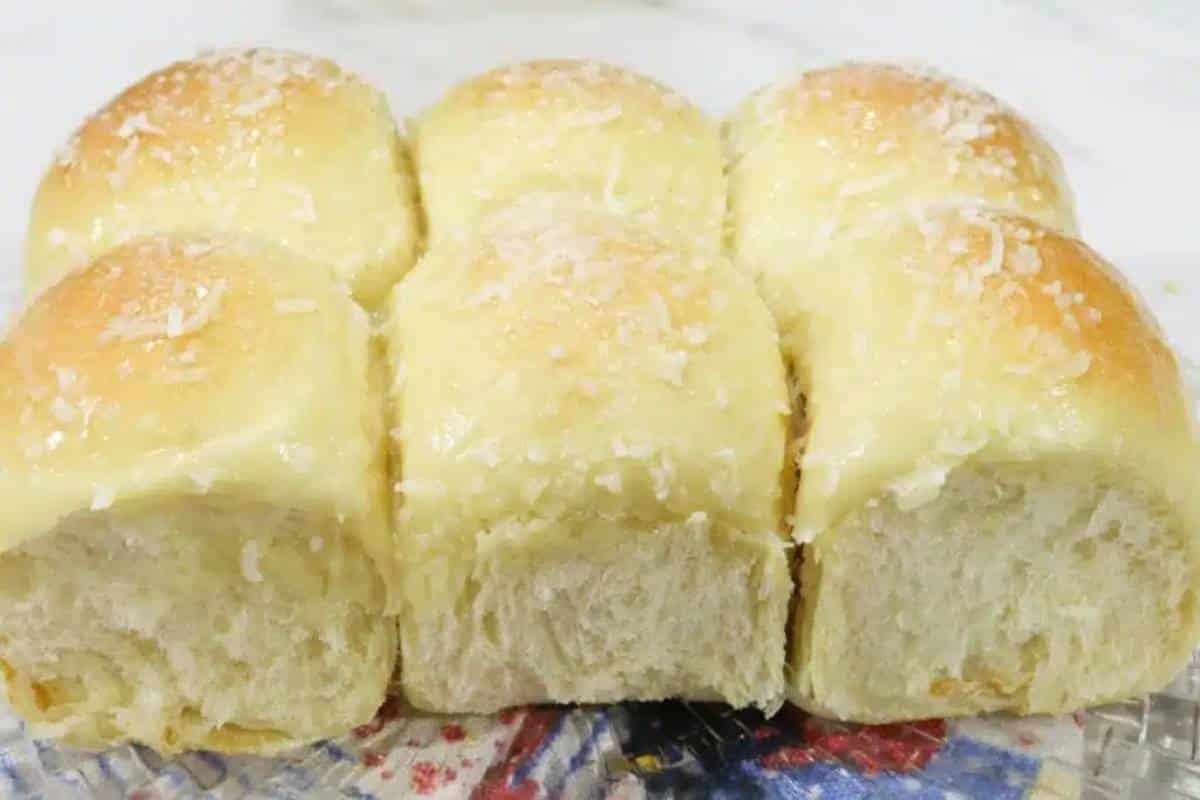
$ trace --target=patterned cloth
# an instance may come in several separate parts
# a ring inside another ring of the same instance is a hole
[[[1078,785],[1063,785],[1061,766],[1081,763],[1082,730],[1076,718],[983,718],[959,722],[934,720],[902,725],[858,726],[824,721],[788,706],[772,719],[718,705],[679,703],[622,704],[604,708],[529,708],[489,717],[442,717],[418,713],[390,699],[372,722],[343,737],[275,758],[227,757],[199,751],[166,761],[147,749],[130,745],[98,754],[77,752],[28,738],[21,723],[6,713],[0,720],[0,796],[39,798],[213,798],[328,798],[468,797],[480,800],[534,800],[538,798],[770,798],[844,800],[867,798],[912,798],[916,800],[1016,799],[1078,796]]]

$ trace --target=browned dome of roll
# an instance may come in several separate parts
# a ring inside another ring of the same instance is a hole
[[[88,119],[60,151],[39,186],[29,228],[26,277],[29,289],[37,290],[127,238],[161,233],[240,234],[285,246],[331,268],[361,302],[374,305],[413,262],[418,232],[418,218],[405,145],[398,136],[383,95],[329,61],[280,50],[222,51],[170,65],[133,85]]]

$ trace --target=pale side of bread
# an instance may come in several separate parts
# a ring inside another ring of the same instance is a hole
[[[1058,156],[1030,124],[990,95],[947,78],[891,65],[853,63],[805,73],[798,79],[763,89],[745,100],[726,122],[724,131],[729,167],[730,242],[736,261],[757,276],[777,316],[788,312],[773,301],[776,287],[809,279],[809,258],[862,219],[895,207],[966,199],[1017,210],[1059,230],[1075,231],[1074,203]]]
[[[881,721],[1008,710],[1021,713],[1066,711],[1157,689],[1182,667],[1198,638],[1198,448],[1175,361],[1152,318],[1111,267],[1079,241],[1012,213],[955,205],[894,213],[837,236],[790,300],[800,320],[784,334],[807,393],[808,424],[796,510],[796,538],[804,544],[799,613],[793,631],[791,698],[811,710],[851,720]]]
[[[36,291],[126,239],[159,233],[238,234],[284,245],[332,268],[363,304],[376,305],[414,260],[418,236],[418,215],[407,149],[396,130],[383,95],[328,61],[280,50],[224,51],[171,65],[130,87],[85,122],[61,150],[39,186],[28,231],[27,286]]]
[[[396,629],[384,606],[394,558],[387,518],[382,363],[371,355],[367,316],[321,267],[289,252],[236,240],[152,238],[128,242],[44,291],[22,312],[0,348],[0,664],[9,701],[39,732],[91,747],[132,739],[169,753],[192,748],[264,752],[332,736],[368,719],[382,700],[394,661]]]
[[[674,91],[631,71],[591,61],[534,61],[500,68],[456,86],[443,100],[412,122],[414,157],[432,247],[444,239],[472,235],[482,219],[529,192],[582,193],[667,235],[677,235],[693,247],[717,250],[722,244],[726,196],[718,125]]]
[[[594,702],[681,697],[774,709],[782,701],[784,637],[791,588],[788,541],[781,531],[787,503],[785,451],[790,416],[784,372],[772,319],[749,280],[716,254],[678,249],[656,234],[579,198],[533,194],[486,222],[472,240],[442,242],[396,287],[386,328],[389,351],[398,544],[404,594],[400,619],[404,691],[412,703],[428,710],[485,712],[527,702]]]

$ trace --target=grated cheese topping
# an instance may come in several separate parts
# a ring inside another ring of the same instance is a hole
[[[264,578],[259,568],[260,552],[259,545],[256,540],[249,540],[242,546],[240,557],[240,567],[243,578],[247,581],[253,583],[261,583]]]
[[[142,339],[176,338],[196,332],[208,324],[218,310],[222,297],[227,288],[227,282],[221,278],[210,287],[196,287],[196,299],[189,314],[177,301],[172,303],[160,312],[147,312],[135,303],[126,304],[121,313],[110,318],[99,338],[101,345],[114,341],[126,342]]]
[[[104,510],[110,508],[113,504],[115,500],[115,491],[112,487],[98,484],[94,486],[90,506],[90,510],[95,511]]]
[[[310,298],[283,298],[274,302],[274,309],[276,313],[285,315],[294,314],[306,314],[311,313],[317,310],[318,306],[316,301]]]
[[[605,489],[614,494],[619,494],[622,489],[622,480],[620,472],[611,472],[596,476],[594,480],[595,484]]]
[[[284,443],[277,446],[277,452],[282,461],[292,467],[299,472],[309,472],[315,464],[315,452],[311,446],[298,443]]]

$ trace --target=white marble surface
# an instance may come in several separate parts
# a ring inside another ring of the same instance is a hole
[[[886,58],[932,65],[981,85],[1016,106],[1045,130],[1063,154],[1077,197],[1086,240],[1129,272],[1183,353],[1200,360],[1200,322],[1192,312],[1200,287],[1200,227],[1196,189],[1200,183],[1200,4],[1192,0],[1140,4],[1097,0],[995,3],[895,2],[818,3],[711,0],[607,3],[462,0],[302,0],[262,2],[13,2],[0,3],[0,74],[5,82],[0,108],[0,290],[15,285],[27,212],[34,187],[53,149],[88,112],[146,72],[203,47],[268,44],[326,54],[355,69],[386,90],[398,117],[413,114],[458,80],[498,63],[539,56],[590,56],[630,66],[674,85],[713,113],[723,113],[755,87],[806,67],[852,58]]]

